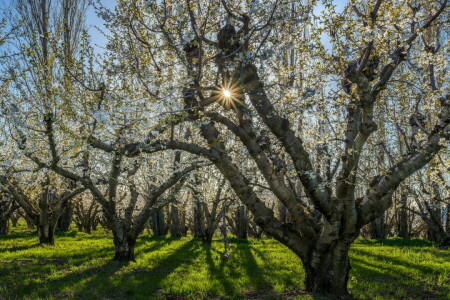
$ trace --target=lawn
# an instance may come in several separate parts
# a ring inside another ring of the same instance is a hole
[[[63,299],[72,297],[78,299],[242,299],[321,299],[316,295],[302,293],[304,273],[299,259],[284,246],[271,239],[253,240],[231,240],[232,259],[225,261],[221,260],[220,255],[224,245],[218,239],[210,246],[205,245],[199,240],[188,238],[177,239],[143,236],[139,240],[136,252],[137,261],[126,264],[111,261],[113,250],[111,237],[103,232],[88,235],[74,231],[56,236],[56,246],[38,246],[36,234],[22,229],[14,229],[10,235],[0,237],[0,299]],[[352,293],[357,299],[450,299],[450,250],[442,250],[423,240],[388,239],[379,241],[365,240],[356,241],[351,252],[352,271],[349,285]]]

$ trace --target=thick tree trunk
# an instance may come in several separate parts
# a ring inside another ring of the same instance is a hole
[[[177,206],[175,205],[171,205],[170,211],[171,219],[171,224],[170,229],[171,237],[176,237],[178,238],[182,236],[180,225],[179,215],[179,211]]]
[[[0,234],[8,234],[9,232],[9,225],[8,218],[1,216],[0,217]]]
[[[332,295],[337,298],[344,298],[349,296],[347,285],[349,277],[350,268],[350,263],[348,254],[350,245],[350,243],[337,242],[334,247],[326,251],[322,250],[321,252],[313,250],[309,258],[303,262],[306,274],[305,284],[306,288],[309,292]]]
[[[124,262],[135,261],[135,256],[134,251],[136,240],[136,238],[129,234],[126,235],[128,236],[120,236],[120,237],[115,235],[114,239],[115,249],[115,255],[113,259],[113,260],[118,261]]]
[[[45,223],[44,224],[40,224],[37,226],[37,230],[39,238],[40,244],[53,245],[54,245],[54,240],[55,224]]]

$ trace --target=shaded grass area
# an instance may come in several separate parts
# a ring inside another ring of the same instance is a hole
[[[89,236],[75,231],[57,235],[55,246],[38,246],[36,234],[20,228],[7,236],[0,237],[0,299],[168,299],[322,299],[302,292],[304,275],[300,260],[284,246],[270,239],[244,241],[231,239],[232,257],[228,262],[220,259],[224,245],[217,239],[210,247],[199,240],[188,238],[179,239],[150,237],[145,235],[139,239],[136,251],[137,262],[121,263],[110,261],[114,254],[111,237],[101,231]],[[351,251],[352,268],[349,286],[353,295],[360,299],[450,299],[450,250],[442,250],[423,240],[412,240],[391,239],[379,241],[357,240]]]

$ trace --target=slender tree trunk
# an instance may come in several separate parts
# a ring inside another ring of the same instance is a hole
[[[248,228],[248,224],[246,212],[246,209],[244,205],[240,205],[238,208],[237,213],[237,238],[243,239],[247,239],[248,234],[247,230]]]
[[[400,205],[399,218],[398,231],[398,235],[403,238],[409,238],[408,225],[407,201],[407,195],[406,193],[402,193],[400,201],[401,201]]]
[[[201,202],[194,198],[193,224],[194,234],[195,239],[196,238],[201,238],[203,241],[205,233],[202,215],[202,207]]]
[[[180,227],[179,212],[178,207],[175,205],[171,205],[170,211],[171,217],[171,224],[170,229],[171,237],[181,237],[182,235]]]
[[[445,226],[447,234],[450,235],[450,204],[447,204],[446,211],[446,226]]]

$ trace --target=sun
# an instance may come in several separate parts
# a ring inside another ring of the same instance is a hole
[[[243,88],[236,83],[226,82],[220,86],[218,86],[215,90],[212,95],[212,101],[216,101],[226,109],[238,109],[238,106],[245,106],[243,99]]]
[[[232,93],[230,89],[224,88],[223,91],[223,96],[226,98],[230,98],[232,97]]]

